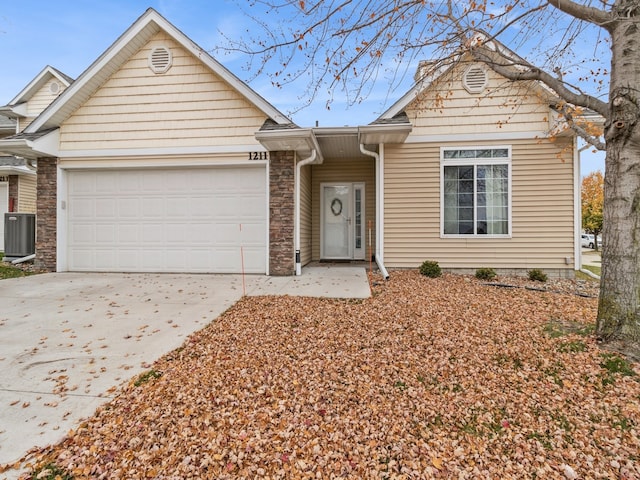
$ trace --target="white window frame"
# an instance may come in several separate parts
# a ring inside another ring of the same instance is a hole
[[[509,145],[486,145],[484,146],[463,146],[441,147],[440,150],[440,238],[446,238],[482,239],[501,238],[512,238],[512,147]],[[445,234],[445,220],[444,216],[445,208],[444,184],[445,176],[444,174],[445,166],[474,166],[474,171],[477,165],[507,165],[508,197],[507,213],[508,229],[508,234],[477,234],[477,193],[476,186],[477,179],[474,173],[474,189],[473,198],[474,220],[474,230],[476,233],[470,234]],[[507,149],[507,157],[485,158],[457,158],[455,159],[445,158],[445,151],[460,150],[470,151],[479,150],[487,150],[490,149]]]

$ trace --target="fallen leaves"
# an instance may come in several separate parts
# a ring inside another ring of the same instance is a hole
[[[640,383],[637,376],[606,373],[594,338],[584,333],[595,318],[596,300],[567,293],[495,288],[468,277],[448,275],[430,280],[413,272],[394,272],[389,282],[374,287],[374,297],[363,301],[278,297],[245,298],[152,366],[141,381],[132,382],[59,444],[40,453],[36,463],[54,463],[81,478],[527,478],[640,478]],[[551,335],[545,328],[552,321],[585,326],[563,335]]]

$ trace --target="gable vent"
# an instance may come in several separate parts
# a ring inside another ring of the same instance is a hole
[[[49,85],[49,92],[54,95],[59,93],[60,91],[60,85],[58,82],[54,81],[52,81]]]
[[[477,94],[483,92],[488,83],[488,75],[486,71],[482,66],[475,65],[470,67],[464,72],[463,79],[463,87],[470,93]]]
[[[160,47],[156,47],[150,52],[148,60],[150,69],[155,73],[164,73],[168,71],[171,66],[172,62],[172,56],[170,50],[166,47],[162,46]]]

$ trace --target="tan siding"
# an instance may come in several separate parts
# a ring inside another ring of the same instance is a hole
[[[312,252],[313,260],[320,260],[320,207],[321,203],[320,194],[320,187],[321,183],[360,182],[365,182],[365,228],[368,228],[370,220],[372,227],[372,245],[375,246],[375,204],[376,200],[375,183],[375,161],[371,159],[348,160],[342,159],[326,159],[323,164],[312,166],[312,213],[314,221],[312,234],[313,246]],[[368,230],[365,236],[366,249],[365,258],[369,259]]]
[[[300,241],[301,251],[301,264],[305,265],[312,261],[312,175],[311,166],[306,166],[301,169],[300,189],[301,209]]]
[[[266,118],[264,114],[206,67],[203,63],[161,32],[139,51],[118,71],[81,107],[61,126],[61,150],[167,147],[222,145],[258,145],[254,135]],[[164,45],[170,48],[173,56],[172,66],[165,74],[154,74],[148,67],[147,58],[152,47]]]
[[[36,213],[36,175],[19,175],[18,190],[17,212],[24,213]]]
[[[32,119],[37,116],[54,101],[65,88],[63,84],[57,79],[52,78],[42,86],[27,102],[27,115]],[[51,93],[50,88],[53,82],[59,83],[59,91],[55,94]]]
[[[20,118],[18,122],[18,131],[21,132],[31,123],[35,120],[35,117],[30,117],[26,118]]]
[[[563,149],[567,144],[532,140],[512,142],[512,238],[504,239],[474,238],[440,238],[440,147],[455,144],[407,144],[399,146],[387,146],[385,158],[385,262],[388,267],[414,268],[427,259],[437,260],[443,268],[472,268],[487,267],[508,269],[529,268],[568,269],[564,258],[573,256],[575,235],[573,221],[574,204],[572,179],[573,167],[571,152]],[[504,145],[506,142],[488,142],[483,145]],[[477,146],[478,142],[473,142],[470,146]],[[463,142],[454,146],[465,146]]]
[[[486,90],[479,94],[471,94],[462,86],[462,75],[469,64],[461,64],[443,77],[438,83],[424,92],[406,111],[413,124],[413,135],[438,135],[518,132],[545,131],[549,129],[549,114],[548,101],[542,98],[546,94],[538,89],[530,88],[530,84],[520,84],[510,83],[504,78],[489,70],[489,82]]]

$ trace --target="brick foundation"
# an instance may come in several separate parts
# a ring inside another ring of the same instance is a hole
[[[270,152],[270,171],[269,176],[270,194],[269,217],[270,228],[269,241],[269,274],[276,276],[290,276],[295,274],[294,229],[294,189],[295,159],[294,152],[288,151],[280,151],[278,152]]]
[[[36,238],[36,256],[34,264],[37,268],[52,272],[56,271],[57,213],[57,159],[53,158],[39,158],[37,164],[37,191]]]

